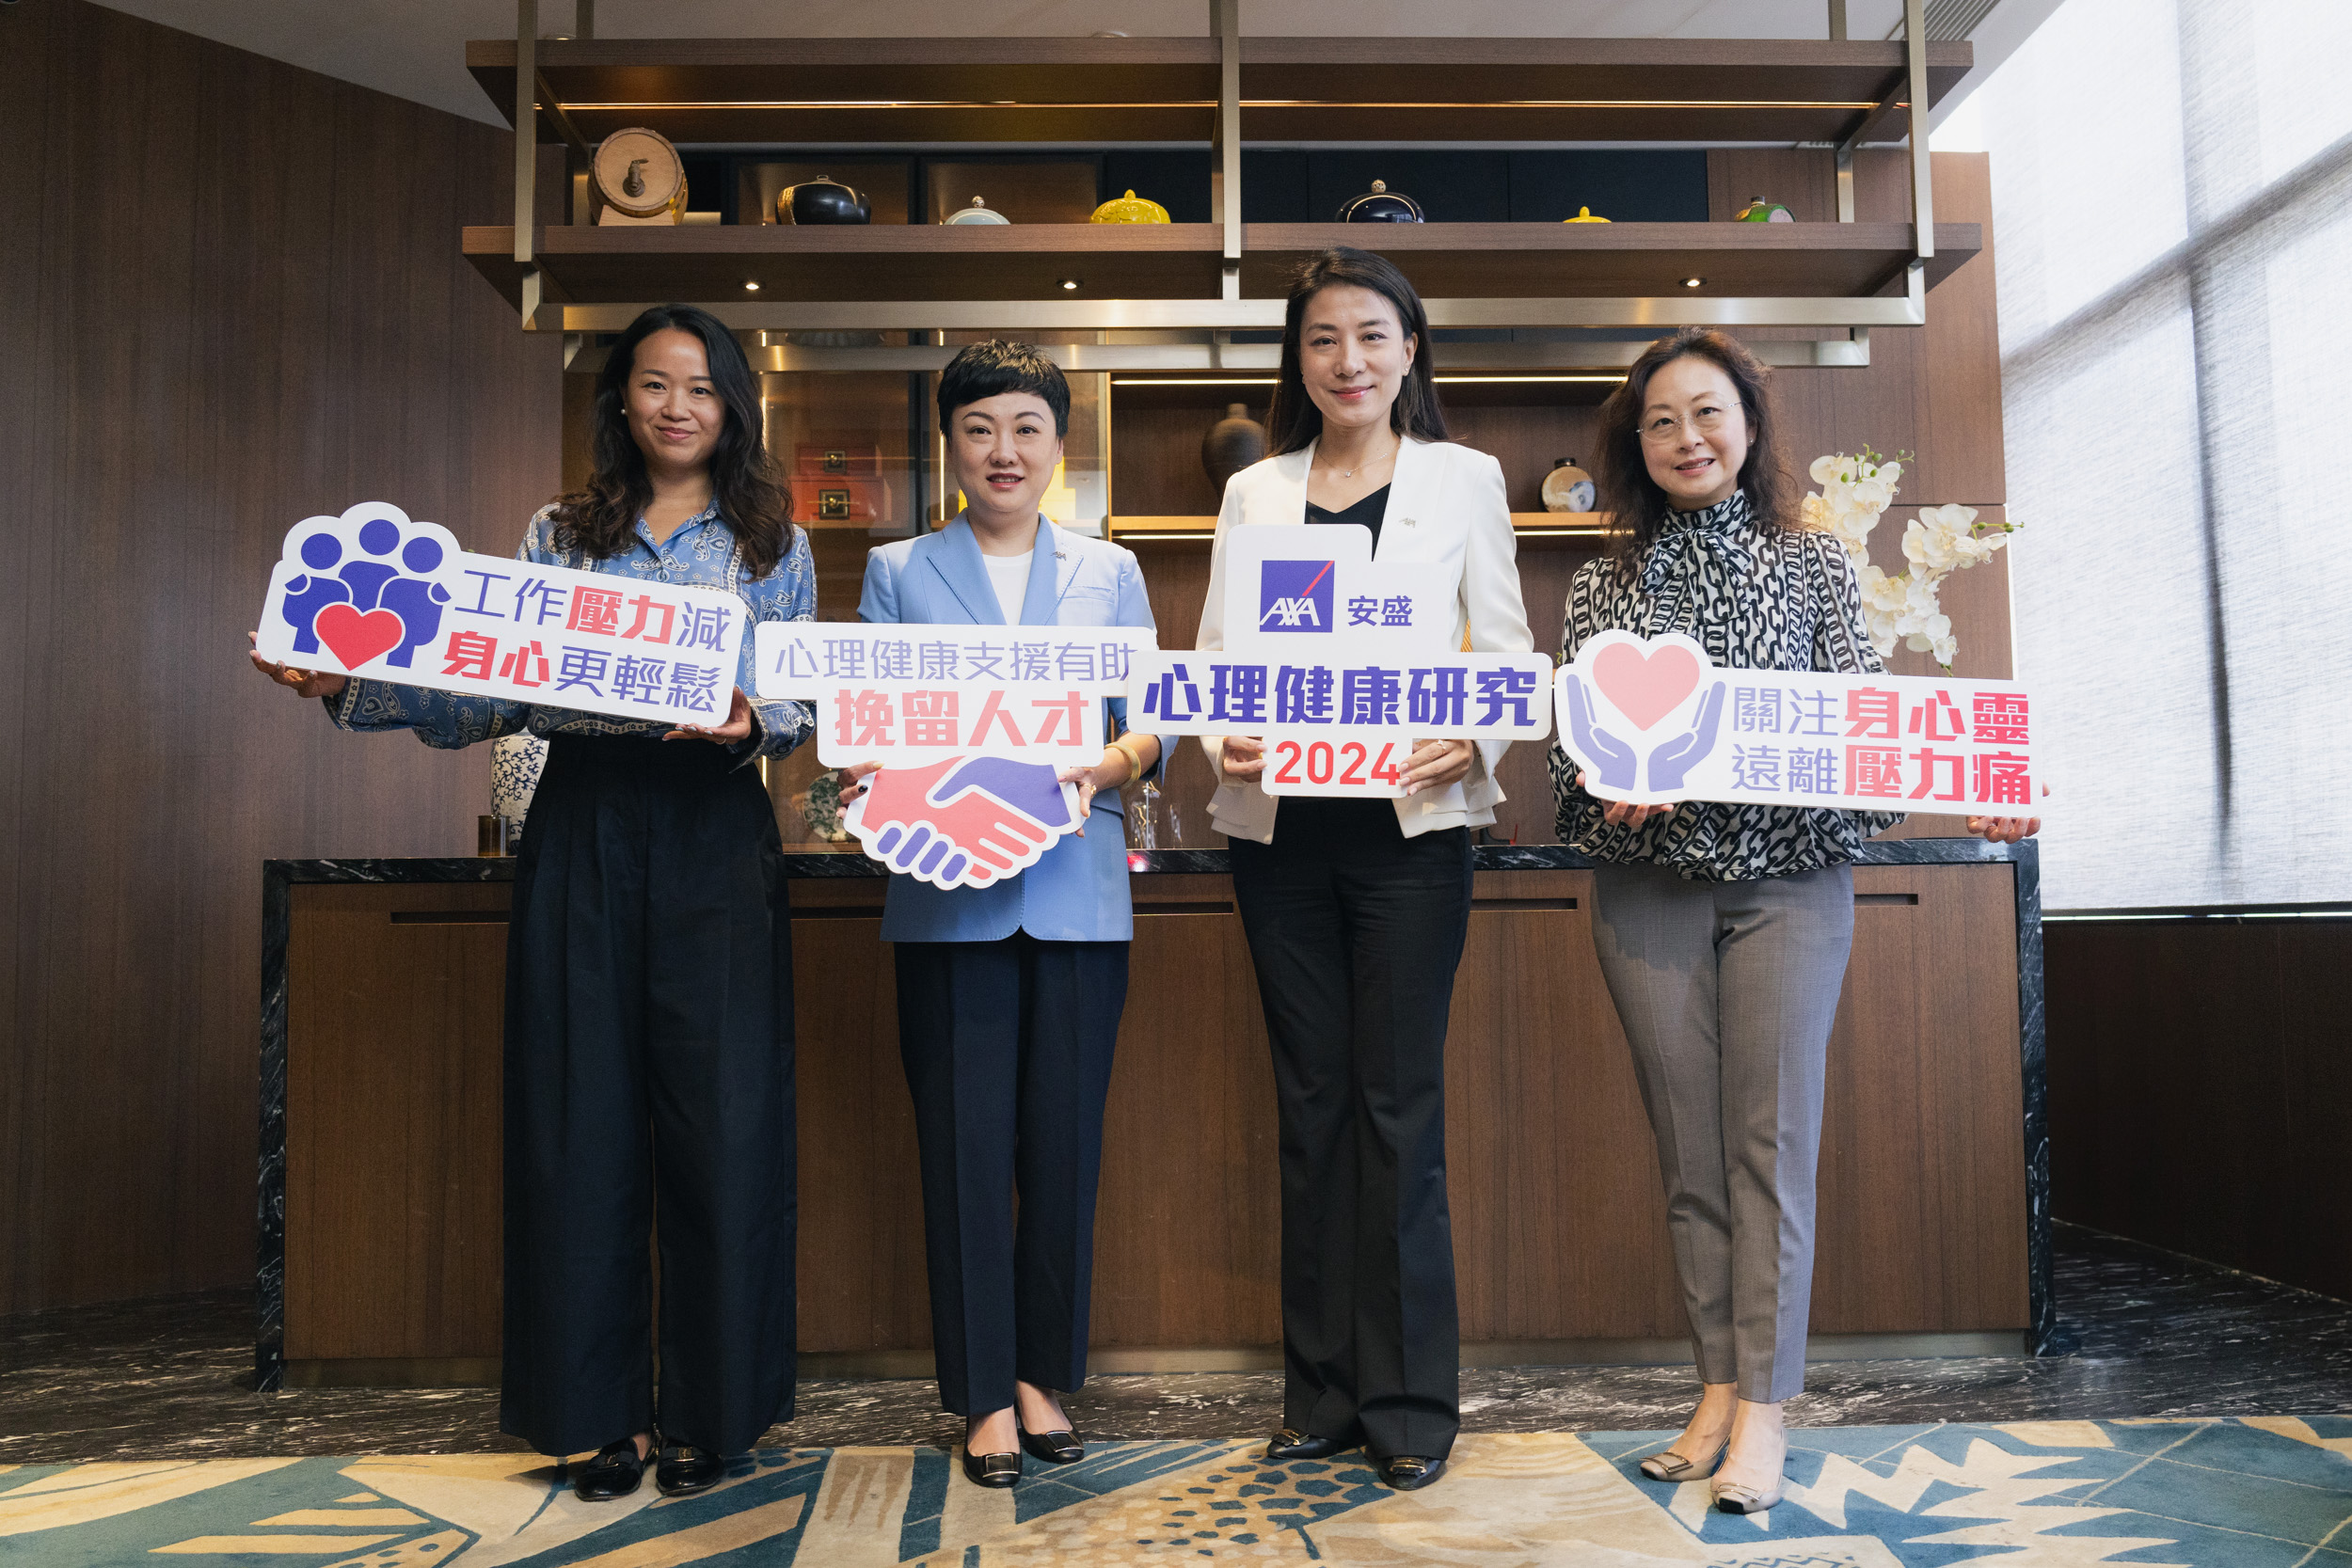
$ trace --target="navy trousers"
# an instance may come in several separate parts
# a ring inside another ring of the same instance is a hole
[[[969,1418],[1012,1405],[1015,1379],[1061,1392],[1084,1384],[1103,1120],[1115,1044],[1127,988],[1129,942],[1044,941],[1022,932],[995,942],[897,943],[895,948],[901,1050],[917,1127],[937,1378],[944,1408]]]
[[[774,812],[755,772],[710,743],[557,736],[532,804],[517,870],[510,934],[505,1031],[505,1323],[501,1427],[547,1454],[580,1453],[658,1424],[667,1439],[732,1454],[792,1413],[795,1357],[796,1166],[789,919]],[[650,1249],[657,1216],[661,1268],[657,1391]]]

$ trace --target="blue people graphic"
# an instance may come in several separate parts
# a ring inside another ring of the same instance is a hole
[[[300,558],[313,572],[288,580],[280,612],[294,629],[293,649],[298,654],[316,654],[321,647],[313,629],[316,615],[329,604],[352,602],[353,591],[343,580],[322,575],[342,558],[342,544],[331,532],[310,534],[300,546]]]
[[[363,612],[376,609],[384,583],[399,575],[399,567],[387,560],[353,560],[337,575],[349,587],[353,608]],[[359,546],[370,557],[383,558],[391,556],[400,544],[400,530],[390,520],[379,517],[363,524],[358,534]]]
[[[433,641],[437,633],[443,607],[452,601],[450,592],[428,576],[438,569],[445,554],[437,542],[421,536],[409,542],[400,555],[403,565],[421,576],[398,578],[382,588],[378,600],[380,607],[400,615],[404,629],[403,639],[385,657],[389,665],[410,668],[415,649]]]
[[[1652,799],[1680,790],[1691,768],[1712,752],[1717,740],[1726,687],[1719,680],[1702,700],[1692,730],[1670,738],[1650,752],[1647,761],[1647,789]],[[1608,788],[1629,791],[1635,788],[1638,755],[1631,746],[1596,724],[1593,708],[1582,679],[1571,674],[1565,682],[1569,732],[1581,755],[1590,758],[1600,784]]]

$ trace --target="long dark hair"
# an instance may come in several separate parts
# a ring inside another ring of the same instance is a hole
[[[1620,562],[1637,558],[1655,541],[1672,507],[1666,493],[1650,475],[1641,441],[1640,427],[1649,379],[1665,365],[1685,356],[1708,360],[1723,371],[1738,391],[1749,433],[1749,451],[1738,477],[1759,528],[1783,531],[1797,526],[1797,488],[1776,444],[1777,423],[1770,400],[1771,371],[1739,341],[1710,328],[1686,327],[1651,344],[1633,363],[1624,383],[1604,402],[1598,413],[1597,455],[1593,465],[1600,506],[1610,514],[1609,550]]]
[[[1303,450],[1321,436],[1323,416],[1305,389],[1300,359],[1303,322],[1308,304],[1321,290],[1335,286],[1359,286],[1385,296],[1395,309],[1402,331],[1415,342],[1415,355],[1391,408],[1391,426],[1396,434],[1429,441],[1445,440],[1449,435],[1433,382],[1433,361],[1426,313],[1418,293],[1399,269],[1382,257],[1353,247],[1332,247],[1311,259],[1301,269],[1288,293],[1279,382],[1268,415],[1269,445],[1274,455]]]
[[[712,386],[725,405],[727,418],[709,463],[713,497],[740,546],[748,576],[766,578],[784,558],[794,539],[789,489],[778,475],[765,449],[759,394],[746,356],[733,334],[713,315],[693,306],[675,303],[649,308],[633,322],[612,349],[598,378],[591,414],[594,470],[585,489],[560,497],[553,512],[555,544],[604,560],[624,552],[633,536],[636,522],[653,497],[644,459],[628,429],[626,396],[638,345],[650,335],[673,327],[692,334],[704,344]]]

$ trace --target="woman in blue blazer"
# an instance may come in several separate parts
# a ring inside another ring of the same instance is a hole
[[[1126,988],[1133,919],[1119,787],[1157,767],[1157,737],[1124,733],[1125,702],[1110,700],[1104,731],[1113,737],[1096,765],[1062,774],[1077,784],[1087,828],[1061,839],[1026,871],[984,886],[944,890],[900,874],[890,880],[882,936],[895,944],[901,1053],[917,1119],[937,1376],[945,1407],[968,1418],[963,1469],[977,1485],[1012,1486],[1022,1472],[1018,1446],[1045,1463],[1069,1464],[1084,1455],[1055,1394],[1084,1383],[1095,1206],[1104,1101]],[[1033,346],[989,341],[963,348],[942,377],[937,405],[965,511],[938,534],[893,543],[870,552],[859,614],[867,623],[1154,626],[1133,552],[1054,527],[1037,508],[1061,457],[1071,397],[1061,372]],[[847,770],[861,782],[872,764]]]

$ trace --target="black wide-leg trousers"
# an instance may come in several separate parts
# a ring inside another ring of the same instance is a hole
[[[1043,941],[1021,932],[992,942],[899,942],[894,945],[901,1048],[917,1128],[937,1380],[945,1409],[969,1418],[1012,1405],[1015,1379],[1058,1392],[1080,1388],[1086,1374],[1095,1215],[1104,1105],[1128,980],[1129,942]]]
[[[1286,1427],[1343,1441],[1359,1435],[1372,1455],[1445,1457],[1458,1430],[1458,1317],[1445,1175],[1443,1053],[1452,989],[1466,940],[1471,892],[1471,848],[1466,828],[1403,837],[1390,800],[1283,800],[1272,845],[1232,840],[1234,894],[1252,954],[1273,1053],[1279,1113]]]
[[[658,1424],[668,1441],[740,1453],[792,1409],[795,1365],[796,1167],[789,916],[772,807],[755,771],[707,742],[557,736],[532,803],[515,888],[508,958],[504,1106],[505,1262],[502,1430],[552,1455],[587,1451]],[[650,1244],[657,1219],[660,1262],[657,1400]]]

